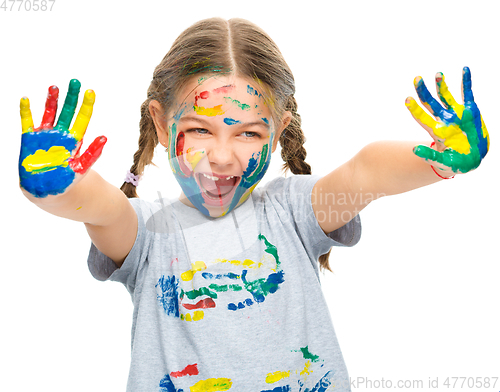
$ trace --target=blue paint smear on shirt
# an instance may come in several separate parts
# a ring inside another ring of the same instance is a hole
[[[175,276],[169,277],[170,276],[165,277],[164,274],[159,280],[155,287],[161,291],[161,293],[157,294],[157,298],[164,310],[167,315],[176,317],[180,317],[179,311],[178,290],[178,281]]]

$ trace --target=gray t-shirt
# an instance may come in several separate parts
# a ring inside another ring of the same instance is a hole
[[[96,279],[123,282],[131,295],[134,306],[132,332],[132,354],[127,392],[181,392],[228,391],[235,392],[350,391],[348,375],[321,288],[318,272],[318,257],[334,246],[352,246],[359,240],[361,232],[359,216],[327,237],[320,227],[312,209],[311,191],[319,176],[297,175],[286,178],[280,177],[255,190],[243,204],[227,215],[219,218],[210,218],[178,201],[161,200],[153,203],[137,199],[130,200],[138,216],[138,234],[134,245],[120,269],[92,244],[88,260],[90,271]]]

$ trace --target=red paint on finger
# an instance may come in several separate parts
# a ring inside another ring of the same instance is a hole
[[[80,174],[84,174],[96,161],[100,156],[102,152],[103,148],[107,141],[107,139],[104,135],[96,138],[83,154],[79,157],[72,160],[69,164],[73,171]]]
[[[57,105],[59,94],[59,90],[57,86],[54,85],[50,87],[49,86],[47,99],[46,101],[45,110],[40,127],[36,130],[44,129],[48,129],[52,128],[54,123],[57,110]]]

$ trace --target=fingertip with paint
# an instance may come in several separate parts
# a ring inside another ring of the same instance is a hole
[[[95,100],[95,96],[96,96],[95,92],[92,90],[90,89],[86,91],[84,97],[84,102],[88,104],[94,104]]]
[[[29,109],[30,107],[30,102],[28,98],[29,97],[23,96],[20,101],[20,105],[21,109]]]
[[[81,87],[81,84],[79,80],[77,79],[72,79],[69,84],[69,90],[72,91],[79,91]]]
[[[436,81],[439,83],[443,81],[444,80],[444,76],[442,72],[437,72],[435,76]]]
[[[418,76],[414,78],[414,85],[416,86],[422,81],[422,77],[420,76]]]

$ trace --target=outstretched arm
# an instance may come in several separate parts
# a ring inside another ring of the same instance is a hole
[[[92,240],[101,251],[120,265],[132,247],[137,233],[137,218],[135,212],[124,194],[117,188],[107,182],[90,169],[93,164],[100,156],[107,139],[103,136],[96,138],[84,153],[80,154],[83,138],[92,115],[95,93],[91,90],[86,91],[82,105],[72,127],[70,125],[76,109],[80,87],[80,82],[74,78],[70,83],[67,96],[56,125],[54,125],[59,91],[56,86],[50,86],[41,126],[35,129],[33,123],[29,100],[25,97],[21,99],[20,108],[22,131],[21,149],[19,163],[20,186],[26,197],[42,209],[55,215],[85,223]]]
[[[470,72],[468,68],[464,68],[462,90],[465,105],[458,104],[450,94],[441,72],[436,75],[438,94],[445,107],[441,106],[431,95],[420,77],[415,78],[415,87],[421,102],[437,119],[433,119],[411,98],[407,98],[406,105],[415,119],[430,135],[434,141],[417,145],[413,142],[376,142],[368,145],[349,161],[318,181],[313,189],[312,198],[313,209],[320,225],[326,234],[342,226],[350,220],[372,201],[383,196],[398,194],[440,181],[460,173],[466,173],[478,167],[489,149],[489,136],[472,94]]]

